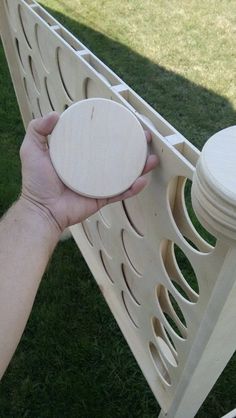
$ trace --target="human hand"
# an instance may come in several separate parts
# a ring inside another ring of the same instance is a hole
[[[76,193],[69,189],[59,178],[51,162],[48,147],[47,136],[51,134],[59,119],[59,113],[53,112],[44,117],[31,121],[28,128],[20,150],[20,154],[22,165],[22,187],[21,200],[28,201],[36,210],[46,212],[48,216],[52,217],[54,224],[62,231],[68,226],[81,222],[96,212],[104,206],[133,196],[140,192],[147,184],[147,179],[144,175],[156,167],[158,160],[157,155],[152,155],[148,156],[142,175],[133,184],[127,191],[117,196],[111,198],[95,199],[83,196]],[[151,135],[146,133],[147,142],[151,142]]]

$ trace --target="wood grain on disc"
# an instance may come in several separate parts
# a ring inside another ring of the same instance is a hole
[[[97,98],[89,99],[76,103],[67,109],[61,116],[50,138],[50,156],[55,169],[58,175],[67,186],[78,193],[91,197],[101,198],[114,196],[128,189],[142,172],[146,161],[147,153],[147,144],[144,130],[135,116],[124,106],[110,100]]]

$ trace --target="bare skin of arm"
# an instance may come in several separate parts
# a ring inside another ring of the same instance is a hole
[[[153,155],[149,156],[142,176],[137,179],[130,189],[121,195],[111,199],[93,199],[80,196],[67,188],[58,177],[51,163],[47,143],[47,137],[52,131],[58,121],[59,115],[54,112],[45,117],[31,122],[28,129],[20,151],[22,166],[22,192],[20,198],[9,210],[0,222],[0,265],[1,269],[0,284],[0,377],[2,376],[18,344],[28,319],[44,271],[63,230],[68,226],[81,222],[107,204],[133,196],[141,191],[148,181],[144,175],[157,166],[157,157]],[[146,134],[147,142],[151,140],[150,135]]]

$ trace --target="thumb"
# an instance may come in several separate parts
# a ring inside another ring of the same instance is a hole
[[[58,121],[60,116],[59,113],[55,112],[51,112],[43,117],[32,120],[29,125],[27,130],[27,134],[29,134],[39,141],[41,143],[45,143],[45,137],[50,134],[51,134]]]

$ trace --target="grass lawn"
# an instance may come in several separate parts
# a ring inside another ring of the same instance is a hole
[[[217,131],[235,123],[236,117],[235,51],[236,19],[236,0],[118,0],[42,0],[41,4],[71,31],[182,133],[200,149],[207,138]],[[153,418],[158,416],[159,408],[82,257],[73,240],[59,244],[43,278],[30,319],[16,353],[0,385],[0,418]],[[24,131],[3,51],[0,44],[0,211],[2,215],[19,194],[21,179],[18,153]],[[197,418],[219,418],[236,406],[236,357],[234,356],[197,414]]]

